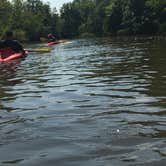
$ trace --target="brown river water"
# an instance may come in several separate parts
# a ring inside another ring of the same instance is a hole
[[[5,64],[0,64],[0,166],[129,166],[166,166],[166,41],[153,40],[152,38],[103,38],[101,39],[89,39],[73,40],[70,42],[53,46],[51,53],[31,53],[23,60]]]

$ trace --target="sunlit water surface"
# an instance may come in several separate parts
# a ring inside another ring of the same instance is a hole
[[[0,64],[0,166],[7,166],[14,165],[19,166],[115,166],[139,165],[144,166],[161,165],[165,166],[166,162],[166,46],[166,41],[156,41],[149,38],[134,38],[112,39],[105,38],[101,39],[73,40],[70,42],[53,46],[51,53],[31,53],[23,60],[14,62],[7,64]]]

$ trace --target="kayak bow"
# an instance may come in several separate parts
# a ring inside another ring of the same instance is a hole
[[[7,57],[5,58],[0,57],[0,63],[8,62],[12,60],[13,60],[24,57],[28,54],[27,50],[26,52],[17,53],[13,53]]]
[[[47,46],[50,46],[55,45],[61,43],[58,41],[51,41],[53,42],[49,42],[48,41]]]

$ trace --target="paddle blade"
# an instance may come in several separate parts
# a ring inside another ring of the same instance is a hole
[[[30,49],[26,49],[26,51],[31,52],[51,52],[51,48],[45,47],[41,47],[43,48],[36,48]]]

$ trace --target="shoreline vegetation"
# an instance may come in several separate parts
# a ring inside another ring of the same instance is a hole
[[[40,38],[46,38],[47,34],[50,33],[55,34],[57,39],[74,38],[101,37],[109,37],[113,36],[117,37],[130,36],[147,36],[150,38],[157,40],[166,39],[166,7],[165,0],[96,0],[74,0],[71,2],[64,4],[60,10],[60,12],[58,15],[56,8],[52,9],[49,3],[45,3],[40,0],[0,0],[0,36],[2,40],[4,33],[8,30],[12,30],[16,39],[26,42],[35,41],[40,41]]]

